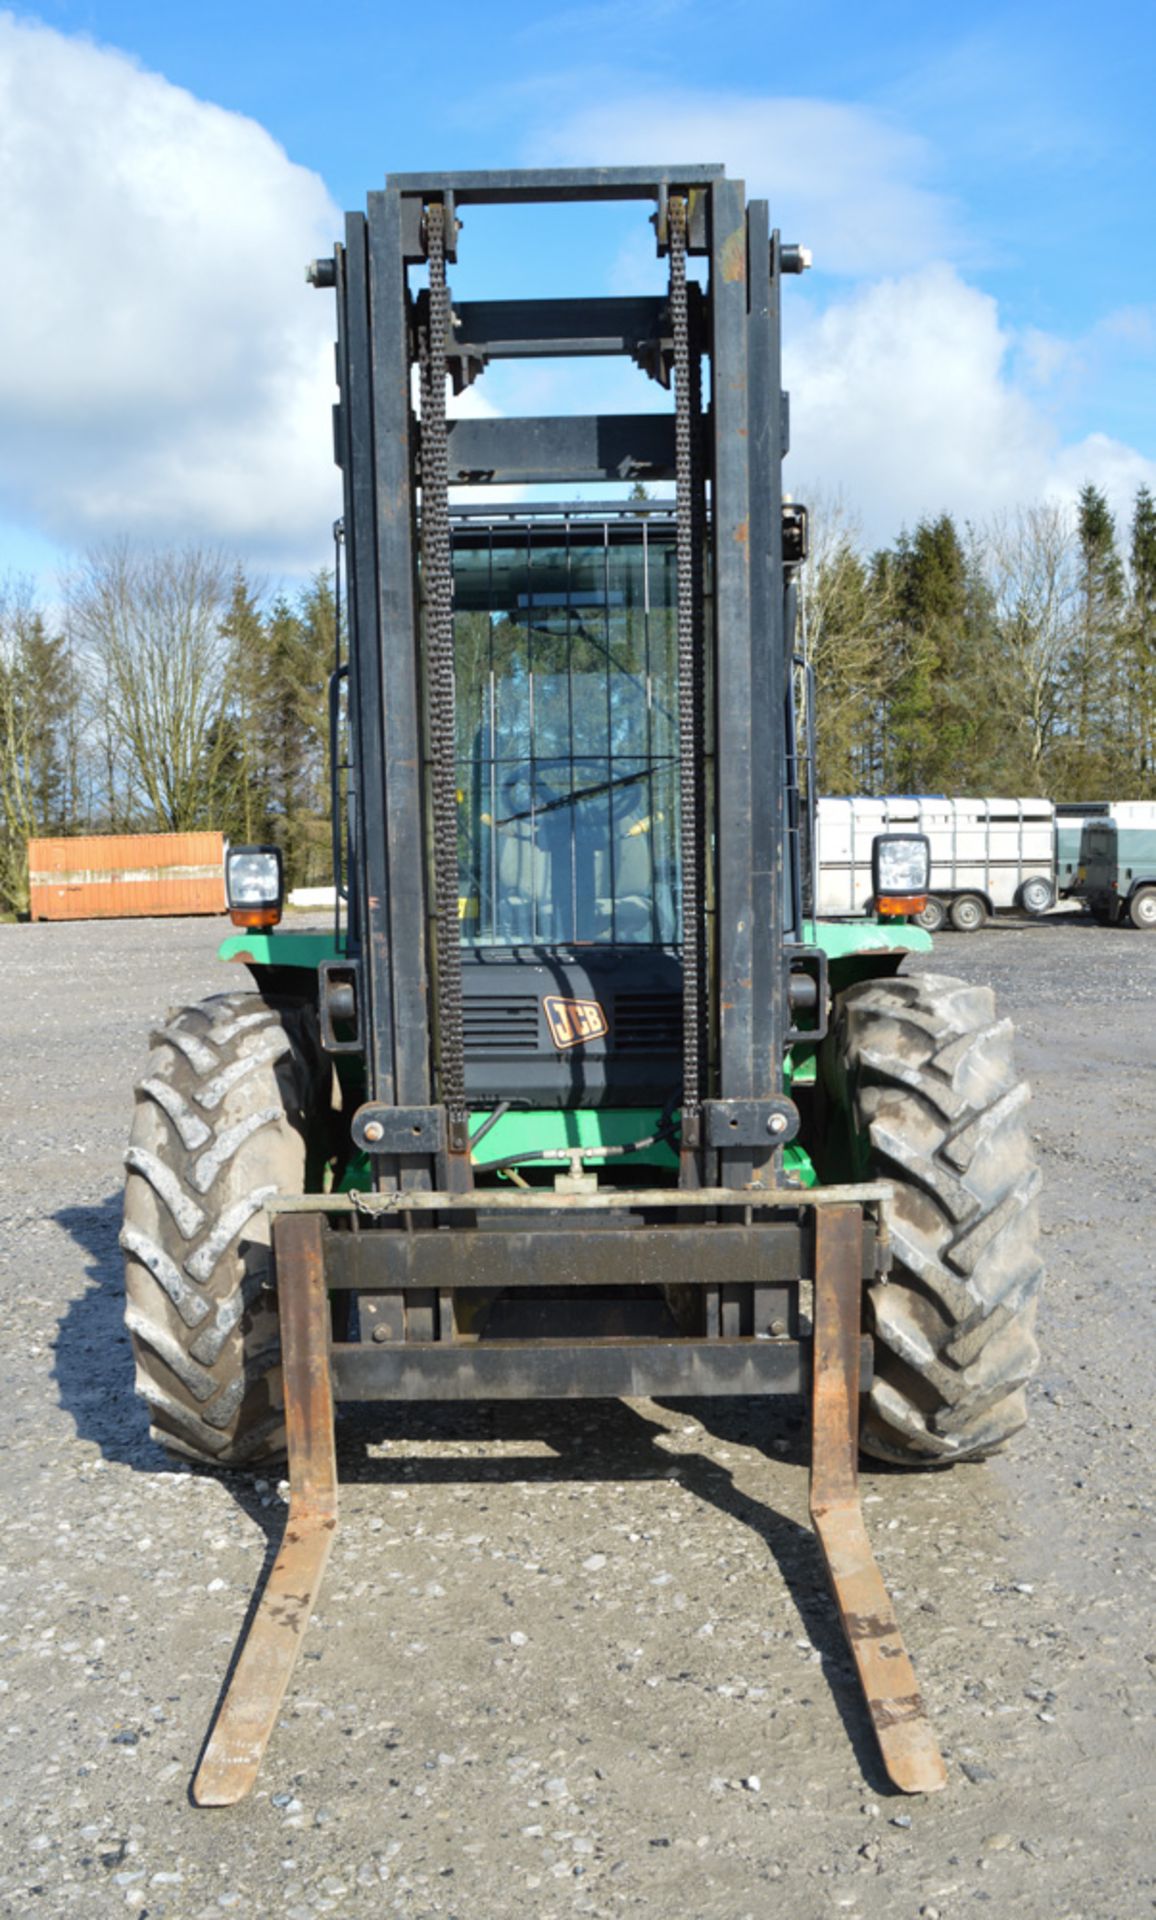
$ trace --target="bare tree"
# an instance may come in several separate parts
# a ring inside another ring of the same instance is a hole
[[[872,792],[880,769],[882,736],[891,669],[883,647],[882,619],[886,597],[861,554],[859,524],[840,498],[819,495],[810,502],[810,553],[799,582],[801,623],[807,656],[815,677],[820,792]]]
[[[1065,703],[1065,668],[1071,652],[1079,613],[1079,546],[1072,509],[1058,503],[1021,508],[994,518],[979,534],[979,548],[994,601],[1001,642],[1000,685],[991,691],[1004,703],[1018,740],[1022,767],[1021,782],[1041,793],[1047,791],[1054,755],[1072,725]]]
[[[229,600],[229,573],[221,556],[193,547],[140,554],[125,541],[89,554],[70,586],[67,609],[71,631],[84,659],[105,763],[110,823],[127,824],[148,816],[159,829],[185,831],[216,825],[233,744],[227,724],[230,645],[222,627]]]

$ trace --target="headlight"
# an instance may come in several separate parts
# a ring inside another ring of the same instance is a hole
[[[283,895],[283,871],[281,850],[274,846],[240,846],[229,848],[226,857],[226,891],[230,915],[235,924],[245,927],[273,927],[281,918]]]
[[[930,845],[926,836],[919,834],[877,835],[873,841],[872,860],[873,889],[877,911],[884,914],[903,915],[920,912],[925,905],[930,881]]]

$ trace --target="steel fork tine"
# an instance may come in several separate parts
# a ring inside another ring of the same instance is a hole
[[[888,1776],[904,1793],[934,1792],[946,1786],[945,1769],[863,1520],[858,1484],[858,1401],[859,1397],[862,1216],[857,1206],[816,1209],[810,1510]]]
[[[315,1604],[337,1525],[338,1497],[329,1347],[330,1331],[319,1213],[276,1216],[273,1231],[280,1314],[291,1500],[283,1539],[241,1649],[232,1681],[219,1711],[193,1785],[193,1799],[200,1806],[233,1805],[252,1788],[297,1659],[308,1620]]]

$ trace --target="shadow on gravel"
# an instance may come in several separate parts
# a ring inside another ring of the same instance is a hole
[[[864,1779],[874,1795],[891,1796],[896,1792],[884,1772],[814,1533],[737,1487],[729,1468],[701,1453],[667,1448],[670,1429],[620,1401],[565,1403],[541,1401],[471,1403],[455,1406],[388,1405],[339,1411],[337,1430],[339,1478],[342,1486],[501,1485],[529,1482],[556,1484],[648,1480],[673,1482],[748,1528],[769,1550],[768,1583],[778,1575],[787,1587],[822,1669]],[[810,1457],[806,1423],[798,1402],[663,1400],[661,1406],[694,1418],[719,1440],[774,1450],[775,1463],[803,1467]],[[254,1590],[217,1703],[223,1700],[239,1652],[282,1537],[286,1510],[245,1475],[221,1476],[240,1507],[266,1536],[263,1565],[253,1569]],[[550,1451],[484,1458],[448,1450],[488,1441],[549,1447]],[[398,1457],[376,1451],[392,1441],[447,1447],[444,1454]],[[342,1555],[339,1528],[330,1579]],[[768,1587],[767,1614],[775,1603]]]
[[[61,1405],[73,1418],[78,1437],[96,1445],[105,1459],[149,1472],[173,1466],[171,1460],[149,1436],[147,1414],[134,1392],[134,1373],[128,1336],[123,1324],[124,1304],[123,1256],[118,1245],[123,1199],[119,1190],[98,1205],[67,1207],[51,1216],[87,1254],[86,1274],[90,1284],[73,1300],[59,1322],[54,1347],[54,1373]]]

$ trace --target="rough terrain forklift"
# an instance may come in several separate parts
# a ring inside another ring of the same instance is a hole
[[[289,1453],[289,1521],[193,1786],[200,1804],[233,1803],[252,1786],[312,1609],[338,1518],[334,1401],[806,1394],[811,1410],[811,1510],[888,1775],[908,1792],[939,1788],[945,1773],[859,1510],[856,1455],[932,1468],[985,1455],[1022,1425],[1040,1275],[1026,1098],[989,990],[899,967],[931,941],[906,918],[927,894],[926,846],[903,835],[876,844],[875,921],[816,925],[809,903],[813,745],[797,722],[796,579],[806,551],[806,514],[781,493],[789,414],[780,385],[780,290],[808,262],[720,167],[392,176],[310,278],[335,292],[348,646],[332,677],[338,922],[333,933],[277,931],[283,880],[276,848],[232,848],[227,865],[235,934],[223,949],[256,983],[170,1016],[137,1091],[125,1210],[128,1321],[154,1434],[177,1454],[234,1467]],[[635,202],[649,213],[665,288],[652,296],[458,301],[446,281],[472,208],[540,205],[562,225],[578,203]],[[673,397],[663,411],[565,418],[452,417],[446,401],[504,358],[623,355]],[[534,490],[515,506],[484,489]]]

